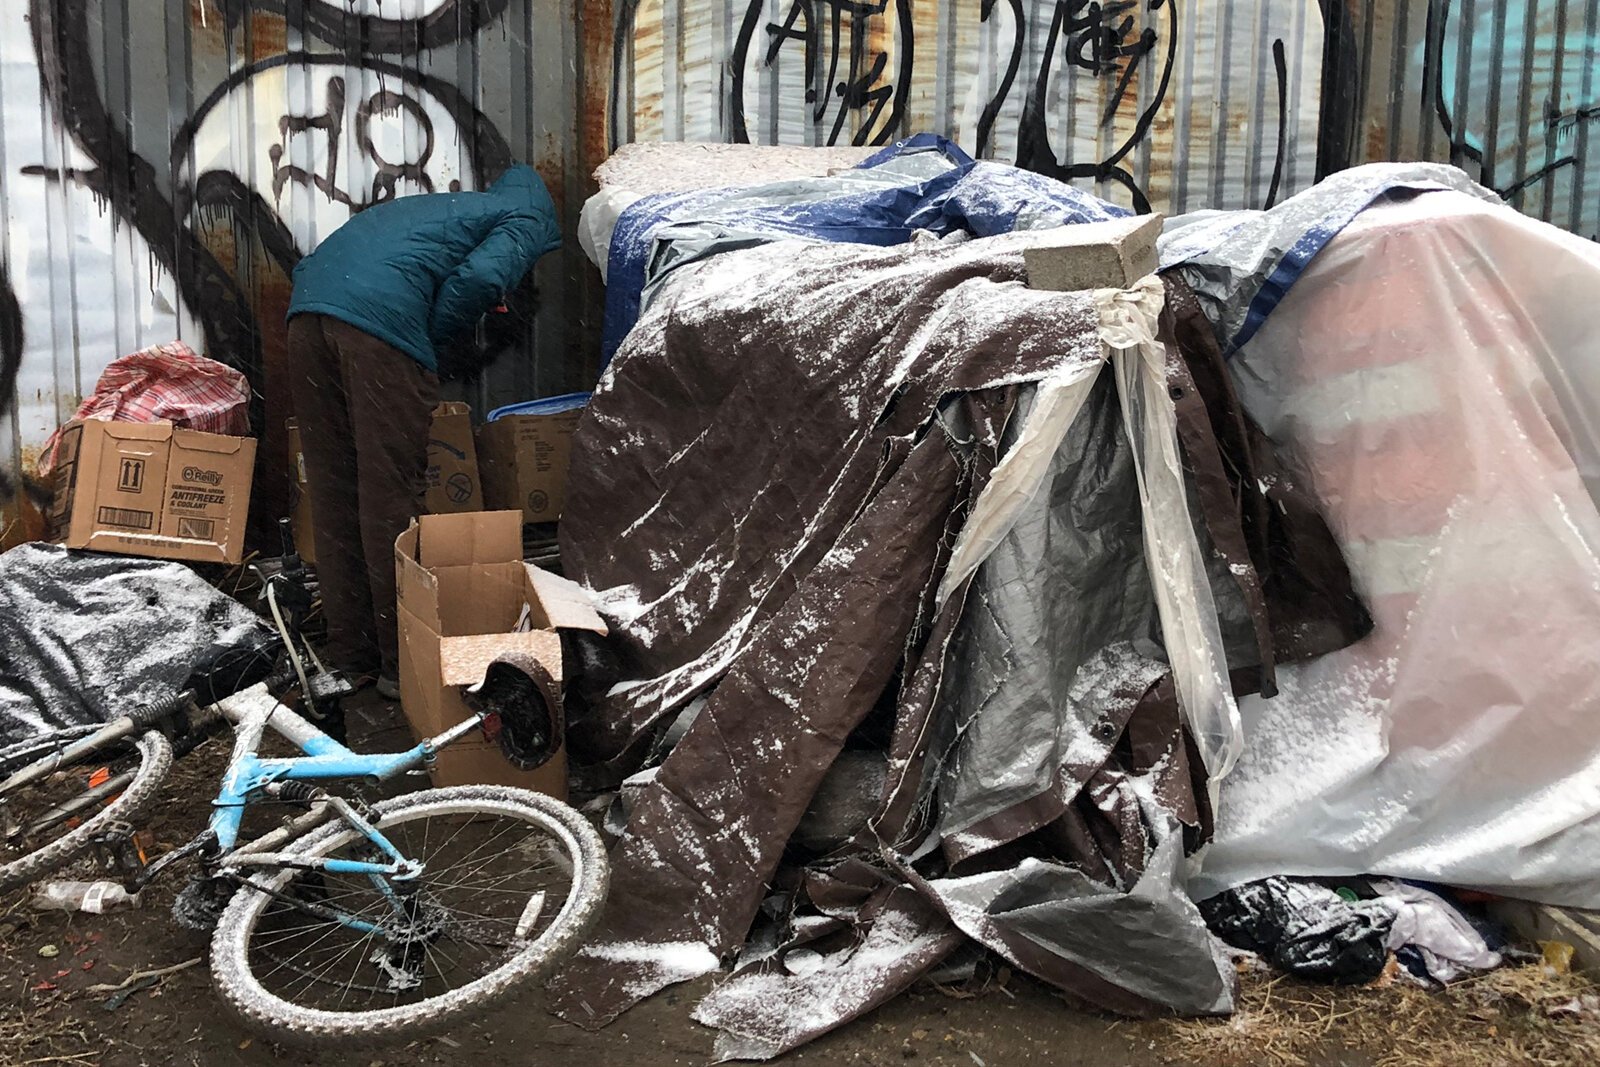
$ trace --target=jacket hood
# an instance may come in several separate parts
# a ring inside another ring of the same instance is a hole
[[[549,194],[541,178],[532,168],[525,164],[517,164],[508,169],[486,192],[524,206],[550,205]]]

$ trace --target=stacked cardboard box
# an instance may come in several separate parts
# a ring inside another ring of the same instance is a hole
[[[256,445],[254,440],[178,428],[167,422],[145,423],[75,420],[62,432],[54,471],[55,495],[49,519],[52,538],[74,548],[186,561],[234,564],[241,561],[249,509]]]

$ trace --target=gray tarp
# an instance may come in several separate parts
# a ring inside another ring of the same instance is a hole
[[[183,564],[75,551],[51,545],[25,544],[0,555],[0,743],[8,743],[49,728],[105,721],[138,706],[170,698],[215,649],[240,645],[260,627],[257,617]]]
[[[1268,211],[1202,211],[1169,220],[1159,244],[1161,269],[1177,271],[1193,289],[1227,354],[1247,343],[1323,248],[1362,211],[1383,197],[1451,189],[1494,203],[1502,203],[1499,195],[1475,183],[1458,167],[1429,163],[1374,163],[1337,172]]]

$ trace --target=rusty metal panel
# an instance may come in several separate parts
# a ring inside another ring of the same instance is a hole
[[[294,262],[355,211],[395,195],[484,186],[515,160],[528,161],[541,173],[570,225],[584,193],[568,182],[579,166],[577,1],[573,0],[195,0],[158,4],[132,0],[0,0],[0,372],[0,436],[0,471],[25,463],[115,356],[174,337],[249,372],[259,393],[264,457],[283,456],[281,430],[294,354],[285,350],[283,318]],[[481,407],[584,386],[594,375],[568,344],[568,308],[582,302],[586,268],[575,246],[539,265],[542,311],[518,350],[464,390]],[[262,508],[281,509],[286,488],[266,466]]]
[[[23,465],[114,356],[176,336],[249,371],[263,397],[264,456],[277,456],[290,367],[282,323],[293,262],[352,212],[387,195],[484,184],[513,159],[533,163],[553,193],[570,235],[596,167],[616,144],[636,138],[812,144],[884,142],[913,131],[943,132],[975,154],[1048,172],[1122,203],[1161,210],[1265,206],[1309,185],[1317,174],[1376,159],[1453,161],[1529,213],[1589,237],[1600,235],[1600,181],[1586,165],[1600,112],[1600,0],[368,0],[0,0],[0,405],[0,473]],[[480,407],[585,386],[594,377],[599,281],[573,243],[537,268],[544,309],[519,350],[462,391]]]

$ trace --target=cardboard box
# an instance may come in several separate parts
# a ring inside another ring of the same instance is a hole
[[[522,562],[521,515],[512,511],[422,517],[396,540],[401,696],[405,716],[419,741],[471,716],[460,690],[481,680],[489,664],[503,652],[518,650],[535,656],[560,685],[562,660],[559,630],[574,629],[607,632],[581,586]],[[487,783],[521,786],[564,799],[567,785],[565,751],[560,749],[544,766],[526,772],[515,769],[495,746],[470,736],[440,754],[431,772],[435,785]],[[534,630],[511,633],[525,605],[530,609]]]
[[[175,560],[234,564],[241,561],[257,444],[254,440],[177,428],[168,422],[144,423],[74,420],[62,433],[55,472],[55,494],[50,516],[51,536],[68,547]]]
[[[556,522],[562,514],[571,452],[571,439],[583,412],[579,408],[547,414],[526,414],[508,415],[485,424],[478,431],[478,446],[486,505],[492,509],[521,509],[525,523]]]
[[[429,514],[445,514],[483,511],[483,495],[479,477],[477,451],[472,428],[470,405],[448,400],[434,409],[427,450],[427,487],[423,505]],[[292,417],[286,422],[291,466],[296,491],[292,511],[292,522],[297,550],[306,561],[315,564],[314,519],[307,489],[307,474],[298,421]]]
[[[425,505],[429,514],[448,514],[484,511],[484,499],[480,482],[478,457],[473,432],[470,406],[461,402],[442,402],[433,413],[427,452],[427,486]]]

